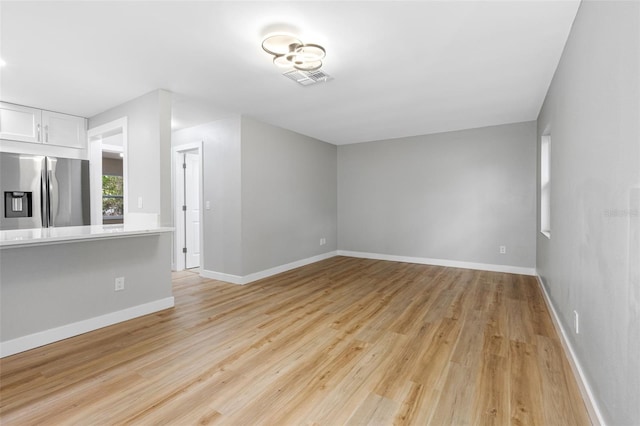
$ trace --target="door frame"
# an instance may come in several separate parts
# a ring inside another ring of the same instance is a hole
[[[123,192],[124,196],[123,205],[123,209],[124,223],[127,224],[129,194],[128,193],[128,130],[127,117],[124,117],[87,130],[87,134],[90,168],[90,195],[91,225],[103,225],[102,210],[102,154],[103,148],[102,139],[115,134],[122,133],[123,147],[122,146],[123,158]]]
[[[199,232],[200,266],[194,269],[201,271],[203,267],[204,248],[203,233],[204,224],[203,215],[203,140],[191,143],[179,145],[172,148],[172,181],[173,223],[175,231],[174,235],[173,252],[173,270],[177,271],[181,271],[185,269],[185,258],[182,254],[182,243],[185,239],[184,226],[184,216],[181,208],[184,197],[184,176],[181,165],[180,157],[184,152],[191,151],[197,151],[199,166],[199,172],[198,176],[199,184],[199,219],[200,223]]]

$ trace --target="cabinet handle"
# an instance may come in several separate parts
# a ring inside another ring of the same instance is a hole
[[[48,143],[49,139],[49,127],[47,124],[45,127],[45,142]]]
[[[39,124],[37,124],[37,141],[40,142],[41,140],[41,125]]]

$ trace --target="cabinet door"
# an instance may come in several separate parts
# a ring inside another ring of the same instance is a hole
[[[5,139],[19,141],[40,143],[42,139],[41,136],[41,110],[7,103],[0,103],[0,139]]]
[[[74,116],[48,111],[42,111],[43,143],[74,148],[86,148],[86,137],[85,118]]]

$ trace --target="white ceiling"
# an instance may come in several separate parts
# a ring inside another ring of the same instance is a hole
[[[0,4],[1,33],[0,56],[8,63],[0,72],[1,100],[89,117],[160,87],[174,92],[174,125],[178,128],[209,121],[225,115],[240,113],[335,144],[344,144],[524,121],[536,119],[579,5],[579,1],[447,1],[225,2],[203,1],[36,2],[3,0]],[[305,88],[284,77],[260,46],[264,35],[283,30],[297,34],[304,42],[321,44],[328,50],[323,69],[336,80]]]

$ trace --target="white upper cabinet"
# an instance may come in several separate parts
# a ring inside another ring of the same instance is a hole
[[[41,110],[12,104],[0,103],[0,138],[4,139],[28,142],[41,142]]]
[[[37,143],[82,149],[86,147],[86,120],[80,117],[6,103],[0,103],[0,139]]]
[[[43,143],[53,145],[64,146],[74,148],[86,148],[86,120],[80,117],[42,110],[42,117]]]

